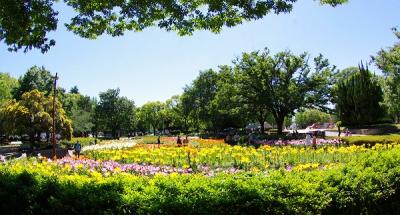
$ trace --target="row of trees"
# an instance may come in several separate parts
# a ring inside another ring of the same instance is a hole
[[[49,134],[52,130],[53,91],[52,86],[54,78],[49,71],[42,67],[38,67],[34,66],[17,80],[13,78],[7,73],[1,73],[0,78],[0,120],[1,128],[0,133],[7,136],[16,134],[21,135],[28,134],[31,140],[37,140],[44,131]],[[99,94],[99,102],[94,98],[80,94],[77,87],[73,87],[69,92],[62,88],[57,88],[56,105],[56,131],[65,138],[69,139],[72,135],[79,136],[84,136],[90,133],[98,131],[109,131],[113,137],[117,137],[120,132],[134,130],[135,107],[133,102],[126,98],[119,96],[119,90],[109,90]]]
[[[244,128],[248,123],[258,122],[263,133],[265,121],[278,127],[278,133],[282,133],[285,122],[289,124],[294,120],[301,128],[313,123],[333,119],[332,114],[345,125],[371,124],[379,122],[385,117],[390,116],[395,121],[399,120],[400,112],[399,89],[400,83],[400,45],[396,44],[386,50],[381,50],[373,59],[377,66],[384,72],[384,76],[375,76],[362,64],[357,68],[350,68],[340,71],[321,55],[311,59],[308,53],[297,55],[287,51],[271,54],[268,49],[247,53],[233,60],[233,66],[223,65],[216,70],[211,69],[202,71],[194,81],[185,87],[183,93],[172,97],[165,102],[149,102],[140,107],[136,107],[133,101],[119,95],[119,89],[111,89],[99,94],[98,98],[91,98],[80,93],[76,86],[68,92],[62,88],[57,88],[57,128],[68,138],[73,131],[75,136],[86,135],[91,132],[106,131],[116,138],[124,133],[139,131],[145,132],[170,131],[192,132],[205,131],[215,133],[228,128]],[[50,102],[52,98],[52,87],[53,77],[45,68],[34,66],[17,80],[4,73],[0,74],[0,95],[2,134],[28,134],[34,137],[38,132],[51,131],[50,119],[51,113]]]
[[[393,122],[399,122],[400,115],[400,42],[391,47],[381,51],[371,59],[383,72],[384,76],[378,76],[370,72],[367,66],[361,64],[357,67],[351,67],[340,71],[321,55],[317,56],[310,62],[310,56],[306,53],[296,55],[288,51],[282,52],[272,55],[268,49],[261,51],[246,53],[233,61],[233,66],[221,65],[217,71],[211,69],[200,72],[199,76],[189,85],[185,87],[182,95],[173,97],[164,104],[151,102],[141,107],[147,111],[152,111],[152,123],[147,125],[154,129],[175,129],[187,132],[192,131],[204,131],[217,132],[231,127],[242,128],[251,122],[258,122],[261,126],[261,132],[265,121],[276,125],[280,134],[284,125],[295,121],[299,127],[303,128],[314,123],[340,121],[342,125],[369,125],[384,122],[391,118]],[[142,119],[141,127],[146,129],[146,120]],[[400,38],[400,34],[395,30],[396,36]]]

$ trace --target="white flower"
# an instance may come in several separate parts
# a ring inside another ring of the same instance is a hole
[[[134,142],[115,142],[113,141],[110,143],[98,145],[92,145],[83,147],[82,152],[86,151],[90,151],[106,149],[119,149],[128,148],[132,147],[138,143]]]

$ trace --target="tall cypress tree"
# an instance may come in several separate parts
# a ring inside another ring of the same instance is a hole
[[[358,71],[347,78],[339,81],[336,91],[336,108],[339,118],[344,125],[367,125],[376,123],[384,116],[384,111],[380,104],[383,99],[383,93],[380,85],[368,69],[361,63]]]

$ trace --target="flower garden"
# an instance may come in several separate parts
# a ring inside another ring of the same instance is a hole
[[[23,158],[15,160],[0,159],[0,188],[1,210],[12,208],[11,213],[38,214],[68,214],[72,213],[93,214],[219,214],[263,213],[284,214],[344,214],[397,213],[400,200],[399,190],[400,182],[400,144],[377,144],[369,148],[362,146],[344,146],[334,139],[320,144],[316,150],[296,144],[280,145],[264,145],[258,148],[242,146],[230,146],[219,140],[194,139],[185,147],[177,147],[172,144],[172,138],[160,145],[138,143],[106,143],[96,146],[89,146],[84,151],[84,155],[82,159],[66,158],[52,161],[44,158]]]

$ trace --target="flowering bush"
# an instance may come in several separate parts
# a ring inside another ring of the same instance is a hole
[[[304,146],[306,143],[306,141],[302,139],[303,140],[260,140],[256,141],[257,144],[266,145],[276,145],[280,146],[284,145],[299,146]],[[316,138],[316,145],[319,146],[328,145],[332,146],[334,145],[341,144],[342,142],[341,140],[337,139],[322,139],[318,138],[317,140]]]

